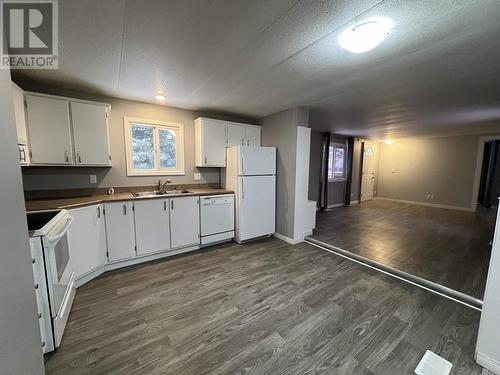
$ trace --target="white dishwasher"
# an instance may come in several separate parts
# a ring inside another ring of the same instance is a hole
[[[233,239],[234,237],[234,194],[226,194],[222,195],[204,196],[200,197],[200,228],[201,234],[200,245],[206,245]]]

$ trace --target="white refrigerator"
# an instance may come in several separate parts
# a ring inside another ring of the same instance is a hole
[[[235,191],[235,240],[239,243],[252,239],[273,234],[275,230],[276,169],[276,148],[269,147],[243,146],[239,145],[227,148],[226,173],[225,184],[227,189]]]

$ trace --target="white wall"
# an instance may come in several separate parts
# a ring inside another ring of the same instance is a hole
[[[500,282],[500,219],[497,217],[494,239],[487,280],[483,306],[476,349],[476,359],[479,364],[495,373],[500,374]]]
[[[0,180],[0,339],[0,375],[33,375],[44,374],[44,367],[34,291],[34,283],[28,241],[28,236],[20,167],[18,159],[17,138],[16,133],[9,71],[0,70],[0,147],[2,154],[0,161],[0,170],[2,174]]]

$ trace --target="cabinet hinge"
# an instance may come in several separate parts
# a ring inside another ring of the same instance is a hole
[[[135,212],[135,207],[136,206],[132,205],[132,211]]]
[[[135,248],[134,246],[135,249],[136,254],[137,252],[137,245],[135,245]]]
[[[110,162],[112,159],[110,154],[109,157]]]
[[[109,252],[106,252],[106,256],[109,260]]]
[[[107,214],[106,213],[105,208],[103,208],[102,211],[103,215]]]

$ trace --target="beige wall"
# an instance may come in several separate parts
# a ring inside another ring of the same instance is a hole
[[[110,143],[113,167],[109,168],[52,167],[33,167],[23,168],[23,180],[26,190],[76,188],[107,187],[149,185],[155,184],[161,179],[171,178],[175,184],[214,183],[218,182],[219,177],[217,168],[196,168],[194,160],[194,119],[203,116],[252,123],[256,120],[230,116],[224,116],[204,113],[164,106],[114,98],[94,96],[43,87],[34,87],[27,84],[19,83],[23,89],[90,100],[97,100],[112,104],[109,122],[110,136]],[[141,176],[127,177],[126,170],[123,117],[128,116],[156,120],[162,120],[184,124],[185,152],[185,176]],[[97,174],[98,184],[94,185],[89,183],[89,174]],[[194,181],[194,172],[202,173],[202,181]]]
[[[465,208],[472,208],[472,196],[475,173],[479,136],[458,136],[456,137],[430,138],[415,138],[398,140],[392,145],[381,144],[378,175],[377,192],[378,197],[444,205]],[[435,196],[434,200],[426,200],[427,193]]]
[[[40,334],[37,315],[33,275],[28,242],[28,234],[22,189],[22,183],[16,143],[16,135],[12,94],[10,87],[10,75],[8,70],[0,70],[0,149],[2,153],[0,160],[0,169],[2,173],[0,180],[0,331],[0,375],[18,375],[22,374],[37,375],[44,374],[44,370]]]
[[[275,146],[277,149],[276,194],[276,232],[290,238],[294,238],[295,193],[296,167],[297,127],[300,126],[308,127],[308,110],[301,108],[293,108],[266,117],[261,120],[262,126],[262,142],[263,146]]]

